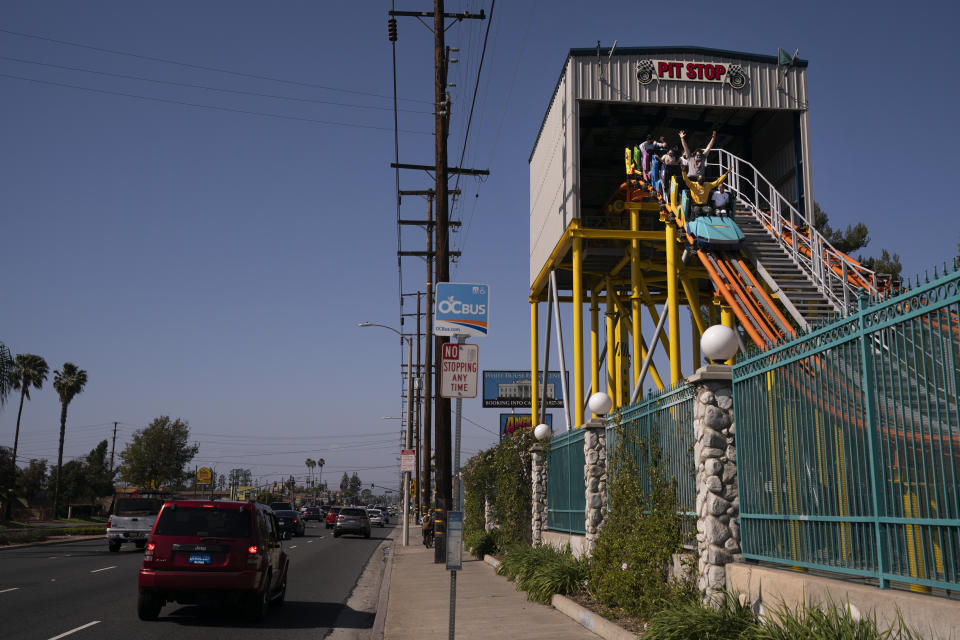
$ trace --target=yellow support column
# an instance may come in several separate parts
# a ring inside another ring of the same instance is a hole
[[[596,393],[600,391],[600,378],[599,359],[600,355],[599,340],[599,283],[591,291],[591,305],[590,309],[591,325],[591,393]],[[596,413],[591,415],[596,418]]]
[[[606,358],[607,368],[607,393],[612,402],[612,409],[616,409],[618,406],[616,399],[616,359],[615,355],[616,347],[615,343],[616,339],[614,316],[614,299],[610,281],[606,280],[606,311],[605,315],[606,323],[606,334],[607,354]]]
[[[572,285],[573,289],[573,326],[574,338],[573,348],[574,356],[574,410],[573,415],[574,429],[584,424],[584,379],[583,344],[583,313],[582,250],[582,239],[578,237],[573,239],[572,247],[573,261]]]
[[[735,317],[730,307],[725,304],[721,304],[721,324],[735,331]],[[725,364],[732,365],[734,364],[734,359],[732,358],[725,362]]]
[[[639,262],[639,240],[631,240],[631,306],[632,328],[632,363],[631,392],[639,378],[643,355],[641,325],[641,294],[640,290],[641,270]],[[639,211],[633,210],[631,214],[631,231],[639,231]]]
[[[699,327],[702,323],[699,308],[699,293],[695,288],[690,294],[691,299],[690,303],[691,319],[692,355],[693,361],[692,370],[695,371],[700,368],[701,364],[700,341],[702,333]]]
[[[677,281],[678,277],[676,247],[676,226],[671,222],[665,221],[666,278],[667,282],[667,306],[668,310],[670,375],[671,385],[676,385],[682,379],[680,355],[679,324],[678,308],[679,306],[678,287]]]
[[[531,300],[530,306],[531,310],[531,409],[532,422],[535,425],[539,424],[539,384],[538,375],[539,371],[538,356],[538,302]]]

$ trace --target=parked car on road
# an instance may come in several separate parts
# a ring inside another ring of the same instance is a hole
[[[333,533],[334,537],[339,537],[344,534],[350,534],[361,535],[366,538],[369,538],[371,529],[370,522],[365,509],[361,507],[343,507],[337,516],[335,528]]]
[[[342,507],[338,506],[331,506],[328,511],[325,517],[325,527],[328,529],[333,528],[336,524],[337,516]]]
[[[172,500],[165,503],[152,530],[139,573],[138,615],[143,620],[156,620],[164,603],[207,604],[230,602],[241,605],[249,620],[257,621],[266,616],[270,603],[282,604],[286,590],[289,560],[282,547],[276,516],[268,506],[256,503],[213,500]]]
[[[282,537],[289,538],[296,536],[301,536],[305,534],[305,523],[300,513],[292,510],[274,510]]]

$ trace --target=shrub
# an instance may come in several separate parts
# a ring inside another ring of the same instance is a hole
[[[703,605],[699,599],[688,598],[655,614],[652,618],[643,636],[645,640],[738,639],[755,638],[759,624],[756,614],[751,609],[749,605],[741,605],[738,599],[732,595],[726,593],[717,608]]]
[[[781,604],[766,615],[757,615],[749,605],[741,605],[737,597],[726,593],[716,608],[704,605],[698,599],[689,599],[662,610],[653,616],[643,636],[644,640],[694,640],[707,639],[762,640],[912,640],[919,637],[899,619],[887,629],[880,629],[874,617],[854,617],[846,605],[829,602],[823,605],[807,603],[794,609]]]
[[[517,582],[517,589],[526,591],[528,599],[549,605],[553,594],[564,595],[582,590],[587,574],[587,562],[575,558],[568,547],[561,551],[547,545],[534,547],[524,544],[515,544],[507,549],[504,557],[497,569],[497,573]]]
[[[485,555],[495,555],[499,550],[498,540],[496,534],[480,530],[472,532],[466,535],[464,539],[465,544],[475,558],[479,560],[483,559]]]
[[[649,443],[639,441],[619,425],[609,455],[609,510],[597,539],[596,546],[590,562],[588,592],[601,604],[609,609],[646,620],[669,603],[692,596],[694,575],[681,582],[671,582],[669,577],[673,554],[681,549],[681,521],[673,482],[668,479],[658,450]],[[642,473],[637,460],[645,461]]]
[[[531,457],[530,448],[536,441],[530,433],[520,433],[508,438],[495,447],[477,454],[464,465],[463,476],[465,495],[464,532],[468,535],[483,531],[485,526],[484,501],[489,500],[502,540],[531,542],[531,511],[532,507],[531,482]]]
[[[885,629],[880,628],[874,616],[852,616],[849,606],[830,601],[822,605],[806,603],[794,609],[782,604],[776,607],[754,637],[758,640],[819,640],[823,639],[838,640],[912,640],[921,637],[905,625],[900,617],[891,625]]]

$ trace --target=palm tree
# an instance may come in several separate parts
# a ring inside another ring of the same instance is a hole
[[[322,458],[316,459],[316,464],[319,468],[319,474],[318,483],[322,488],[322,469],[325,464],[325,460]]]
[[[14,364],[8,348],[0,341],[0,405],[5,404],[6,399],[11,389],[10,385],[9,372],[12,371]]]
[[[8,379],[11,389],[20,389],[21,395],[16,425],[13,453],[14,464],[16,464],[21,417],[24,399],[30,400],[30,394],[29,390],[31,386],[40,390],[49,373],[48,363],[40,356],[32,354],[18,354],[15,359],[14,364],[8,375]]]
[[[59,504],[60,482],[67,410],[68,405],[76,395],[82,392],[87,380],[87,371],[77,368],[75,364],[67,362],[63,366],[61,371],[56,371],[53,385],[60,398],[61,406],[60,433],[54,503],[54,517],[57,516]]]
[[[316,466],[316,462],[312,459],[308,458],[305,461],[305,465],[308,470],[308,482],[312,481],[312,469]]]

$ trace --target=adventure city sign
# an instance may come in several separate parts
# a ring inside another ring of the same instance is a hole
[[[691,62],[668,60],[658,60],[648,59],[640,61],[637,65],[637,79],[641,85],[647,85],[654,81],[691,81],[721,83],[727,83],[735,89],[742,89],[748,81],[741,64],[726,65],[721,63]]]

